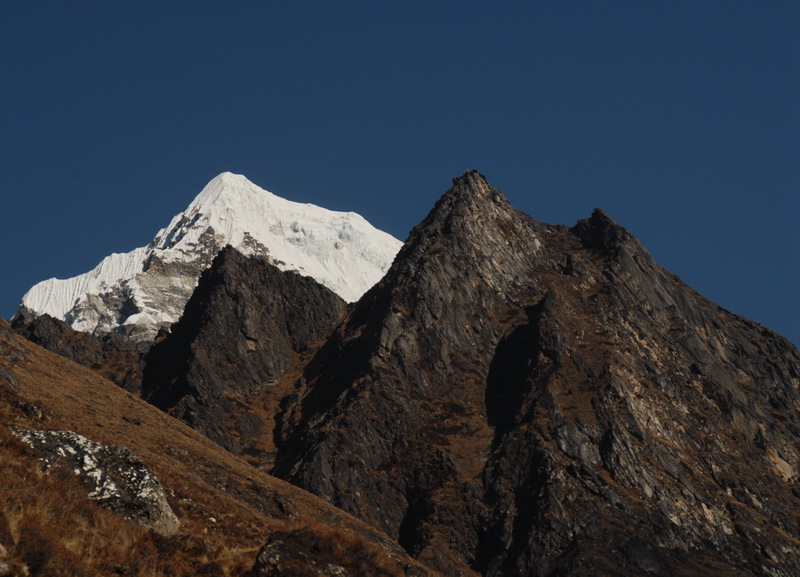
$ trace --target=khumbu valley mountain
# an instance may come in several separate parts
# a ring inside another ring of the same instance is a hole
[[[139,363],[129,388],[259,468],[322,498],[386,534],[430,570],[447,575],[526,576],[587,575],[740,575],[791,576],[800,572],[800,354],[788,340],[709,301],[657,264],[638,241],[599,209],[572,227],[542,223],[518,211],[476,171],[461,175],[410,235],[384,277],[351,306],[311,279],[280,269],[261,257],[225,248],[202,275],[181,319],[151,345],[121,354],[115,340],[89,344],[60,322],[40,316],[16,323],[17,330],[77,360],[88,345],[97,371],[113,376],[125,357]]]

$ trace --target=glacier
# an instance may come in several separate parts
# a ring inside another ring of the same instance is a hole
[[[241,175],[225,172],[212,179],[185,210],[174,217],[166,228],[161,229],[147,246],[105,257],[93,270],[69,279],[49,279],[36,284],[23,296],[20,306],[37,315],[46,314],[65,321],[74,329],[95,334],[123,332],[138,340],[151,340],[159,328],[177,321],[201,274],[224,246],[230,244],[247,255],[264,257],[283,270],[290,270],[313,278],[349,302],[354,302],[384,275],[402,245],[401,241],[374,227],[357,213],[331,211],[315,205],[289,201],[259,187]]]

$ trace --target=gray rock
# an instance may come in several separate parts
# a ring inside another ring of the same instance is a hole
[[[21,387],[18,380],[11,369],[0,365],[0,383],[6,383],[12,387],[15,391],[19,391]]]
[[[100,444],[71,431],[43,431],[19,430],[14,433],[38,452],[45,463],[45,470],[57,464],[66,465],[90,487],[89,497],[104,507],[144,526],[166,535],[176,534],[180,523],[171,509],[162,486],[142,461],[127,448]]]

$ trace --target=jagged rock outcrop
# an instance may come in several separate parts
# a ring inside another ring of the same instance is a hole
[[[271,432],[271,426],[266,425],[272,414],[258,409],[263,403],[248,403],[258,395],[268,395],[296,356],[325,338],[345,311],[346,303],[330,290],[308,277],[280,270],[263,259],[245,256],[228,246],[215,258],[210,269],[204,273],[179,322],[174,325],[170,334],[155,344],[145,357],[143,397],[151,403],[181,419],[219,444],[236,453],[248,448],[252,440]]]
[[[637,240],[600,210],[571,228],[540,223],[519,212],[476,171],[459,178],[410,237],[386,277],[359,301],[303,372],[296,397],[284,401],[275,473],[384,529],[420,559],[447,574],[520,575],[763,575],[787,577],[800,571],[800,414],[800,354],[787,340],[708,301],[658,265]]]
[[[0,318],[0,357],[4,358],[11,362],[18,362],[26,358],[27,356],[16,337],[14,332],[8,323],[4,319]]]
[[[17,333],[34,343],[97,372],[128,391],[137,394],[141,391],[143,361],[142,357],[149,347],[149,343],[133,341],[120,333],[110,333],[99,335],[73,330],[65,322],[45,314],[37,316],[23,306],[14,317],[11,326]]]
[[[175,534],[180,524],[168,502],[163,488],[158,480],[138,457],[124,447],[103,445],[71,431],[44,431],[18,430],[15,435],[39,452],[45,463],[45,470],[60,463],[66,465],[90,487],[89,497],[104,507],[157,532],[167,535]]]
[[[316,560],[293,547],[287,547],[283,541],[273,540],[260,550],[253,566],[243,577],[280,577],[287,574],[287,568],[291,568],[292,573],[306,577],[350,577],[351,575],[343,566],[334,564],[321,564]]]
[[[0,366],[0,383],[5,383],[12,387],[16,391],[20,391],[20,384],[13,371],[5,367]]]
[[[24,350],[21,346],[13,331],[6,321],[0,318],[0,358],[5,359],[8,363],[14,364],[24,360],[27,356]],[[19,391],[21,387],[12,367],[0,364],[0,383],[8,385],[15,391]]]

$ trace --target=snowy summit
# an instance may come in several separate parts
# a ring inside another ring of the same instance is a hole
[[[183,212],[174,217],[167,227],[159,231],[149,245],[124,254],[113,254],[105,258],[91,271],[69,279],[50,279],[37,284],[26,293],[20,305],[37,315],[46,314],[65,321],[74,329],[97,334],[122,331],[139,340],[151,339],[159,328],[178,319],[200,276],[221,248],[229,244],[246,254],[266,257],[280,268],[312,277],[350,302],[355,301],[386,273],[402,243],[390,235],[375,228],[357,213],[332,211],[313,205],[293,202],[279,197],[255,185],[243,176],[225,172],[213,179]]]

